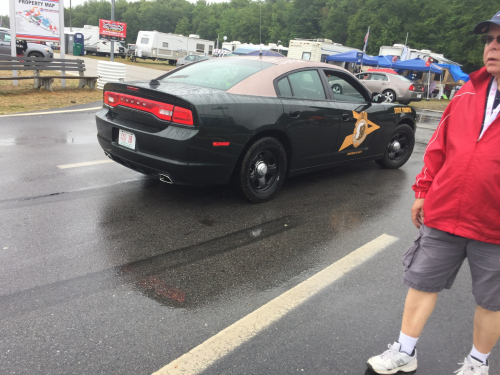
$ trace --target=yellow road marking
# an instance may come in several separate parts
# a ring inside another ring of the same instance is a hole
[[[85,162],[72,164],[60,165],[57,166],[58,168],[63,169],[79,167],[86,166],[95,165],[107,163],[113,163],[113,160],[107,159],[103,160],[101,160],[89,162]]]
[[[27,116],[42,115],[47,114],[66,113],[93,110],[101,109],[103,107],[101,106],[97,107],[94,107],[81,109],[67,110],[57,111],[47,112],[27,113],[21,113],[5,115],[0,115],[0,118],[6,117],[23,116]]]
[[[154,375],[199,374],[212,364],[255,336],[288,313],[305,302],[319,292],[323,290],[352,270],[397,241],[399,238],[384,234],[354,251],[313,276],[254,311],[164,367],[152,375]]]

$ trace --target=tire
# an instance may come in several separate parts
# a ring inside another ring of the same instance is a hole
[[[396,95],[394,91],[392,90],[386,90],[382,93],[386,96],[386,102],[392,103],[396,101]]]
[[[331,87],[334,94],[342,94],[343,90],[342,91],[342,86],[338,84],[333,84]]]
[[[42,58],[45,56],[42,53],[38,52],[30,52],[28,56],[29,57]]]
[[[415,135],[413,130],[410,126],[403,124],[396,127],[391,137],[383,158],[375,162],[382,167],[388,169],[395,169],[399,168],[405,164],[411,156],[415,143]]]
[[[280,190],[285,178],[287,167],[287,158],[285,150],[282,144],[276,138],[266,137],[258,140],[249,147],[240,163],[235,171],[234,178],[234,184],[239,194],[244,198],[254,203],[261,203],[269,200]]]

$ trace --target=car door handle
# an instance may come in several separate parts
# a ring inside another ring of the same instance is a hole
[[[341,116],[341,119],[344,121],[349,121],[351,118],[351,114],[347,113],[343,113]]]
[[[298,118],[300,114],[300,111],[289,111],[289,115],[294,118]]]

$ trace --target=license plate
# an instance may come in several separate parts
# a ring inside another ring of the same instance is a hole
[[[421,98],[422,96],[422,94],[418,94],[417,97],[417,98]]]
[[[131,149],[135,149],[135,145],[136,141],[135,136],[134,134],[123,130],[119,130],[119,134],[118,143],[121,145]]]

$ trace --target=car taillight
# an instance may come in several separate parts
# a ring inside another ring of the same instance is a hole
[[[423,93],[424,89],[424,86],[422,86],[421,90]]]
[[[143,111],[150,113],[154,115],[161,120],[172,121],[175,123],[194,126],[194,123],[192,113],[190,110],[180,107],[174,107],[173,105],[147,99],[125,94],[106,91],[104,94],[104,103],[112,107],[117,107],[118,105]]]
[[[182,107],[178,107],[176,106],[173,111],[173,116],[172,121],[176,123],[187,125],[194,125],[193,120],[192,112],[188,109],[186,109]]]
[[[413,84],[411,86],[410,84],[409,90],[411,91],[415,91],[415,88]]]

